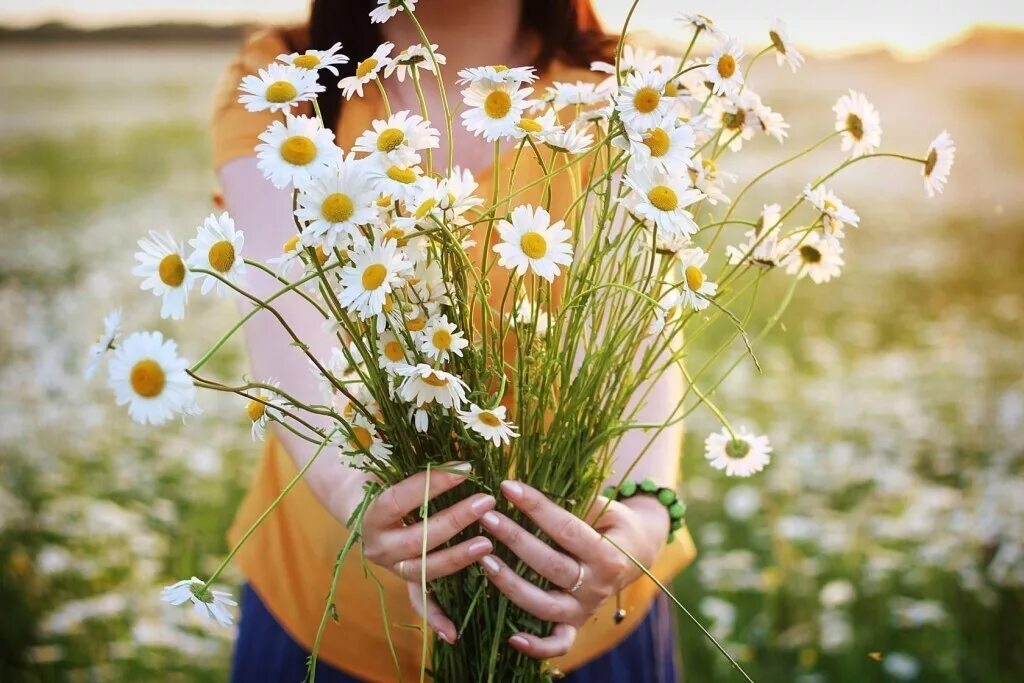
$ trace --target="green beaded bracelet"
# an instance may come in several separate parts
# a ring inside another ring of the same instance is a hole
[[[675,490],[667,487],[660,487],[652,480],[648,478],[638,483],[633,480],[624,480],[617,486],[609,486],[604,489],[603,495],[608,498],[620,501],[641,494],[654,496],[660,503],[666,507],[670,517],[670,528],[667,541],[671,542],[675,539],[675,534],[685,523],[686,505],[679,499]]]

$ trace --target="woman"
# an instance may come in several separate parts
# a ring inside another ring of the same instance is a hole
[[[669,520],[665,508],[650,496],[637,496],[612,507],[594,529],[519,482],[505,482],[501,495],[548,531],[558,547],[547,546],[495,511],[495,498],[478,493],[427,519],[431,550],[426,559],[428,578],[446,576],[479,562],[495,587],[524,609],[555,624],[547,638],[515,633],[508,644],[531,657],[550,659],[574,681],[675,680],[671,618],[664,601],[653,601],[656,588],[599,535],[613,536],[664,580],[670,578],[693,558],[692,543],[684,533],[665,547]],[[293,681],[301,679],[321,614],[335,556],[347,535],[344,525],[361,497],[366,475],[326,457],[311,466],[304,487],[297,487],[245,545],[237,558],[247,579],[233,670],[233,681]],[[247,113],[237,101],[239,81],[284,53],[327,48],[339,40],[350,59],[341,76],[348,75],[386,39],[401,49],[421,42],[411,22],[402,14],[382,25],[371,25],[367,16],[376,1],[314,0],[308,28],[297,31],[266,31],[251,38],[218,87],[213,124],[214,158],[227,208],[246,233],[247,255],[262,260],[277,256],[294,231],[290,189],[274,190],[257,169],[253,146],[273,116]],[[374,566],[389,611],[384,623],[376,582],[365,576],[359,561],[351,558],[342,569],[336,600],[340,622],[329,626],[320,649],[319,681],[394,680],[396,668],[384,634],[390,628],[399,665],[405,673],[420,669],[420,634],[401,625],[418,623],[424,609],[431,629],[457,647],[456,626],[432,601],[421,605],[419,584],[421,525],[402,526],[402,517],[420,506],[424,482],[422,473],[390,487],[369,507],[364,520],[363,556]],[[542,75],[538,88],[553,82],[593,78],[586,68],[592,59],[608,59],[608,43],[587,0],[480,2],[423,0],[415,14],[448,59],[443,71],[448,93],[458,93],[455,73],[466,67],[489,64],[536,65]],[[313,400],[319,390],[303,355],[295,350],[274,319],[262,312],[245,328],[254,376],[277,378],[291,394]],[[271,434],[257,476],[230,533],[234,542],[313,453],[308,444],[283,431]],[[376,118],[385,118],[382,97],[371,87],[364,97],[342,102],[333,77],[321,70],[323,116],[343,150]],[[669,486],[677,484],[680,430],[666,429],[630,474]],[[489,196],[493,181],[490,170],[493,147],[455,124],[456,165],[472,170],[479,184],[478,196]],[[319,358],[330,358],[331,340],[302,300],[283,302],[278,309]],[[585,580],[580,590],[546,592],[515,575],[492,554],[495,542],[502,543],[555,584],[569,589],[581,575]],[[678,377],[666,375],[639,419],[646,422],[662,420],[681,394]],[[411,83],[389,78],[384,85],[393,110],[419,110]],[[647,438],[639,435],[623,442],[615,461],[632,463]],[[569,187],[554,183],[551,214],[563,212],[572,199]],[[434,496],[459,484],[465,476],[435,473],[431,481]],[[522,187],[543,174],[538,164],[522,161],[514,182]],[[437,118],[443,107],[432,79],[424,79],[427,109]],[[481,533],[451,549],[435,548],[471,525]],[[274,282],[252,278],[248,285],[263,296],[273,291]],[[522,203],[539,203],[539,186],[519,196]],[[616,592],[626,618],[613,619]],[[448,147],[442,131],[440,150]]]

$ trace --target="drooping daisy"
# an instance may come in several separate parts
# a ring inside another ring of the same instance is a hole
[[[404,10],[407,4],[410,12],[414,11],[417,0],[404,0],[404,4],[401,0],[377,0],[377,7],[372,10],[369,14],[372,23],[384,23],[395,16],[398,13]]]
[[[469,132],[482,136],[488,141],[492,142],[502,137],[513,137],[516,124],[522,116],[524,111],[532,104],[527,98],[533,91],[532,87],[520,88],[518,84],[513,82],[502,82],[480,81],[461,91],[467,108],[461,115],[463,124]]]
[[[361,467],[365,465],[367,460],[367,453],[377,460],[389,460],[392,451],[391,446],[385,442],[374,424],[362,414],[357,413],[351,418],[349,426],[350,434],[342,433],[341,450],[342,454],[352,458],[352,464],[356,467]]]
[[[742,427],[732,435],[724,427],[722,432],[709,435],[705,442],[705,457],[715,469],[724,470],[727,476],[748,477],[763,470],[770,461],[772,449],[767,436],[752,434]]]
[[[698,31],[702,31],[716,37],[721,37],[722,34],[711,19],[703,15],[699,14],[682,13],[677,17],[677,21],[692,27]]]
[[[670,175],[681,175],[689,169],[696,139],[692,127],[679,123],[674,113],[670,113],[656,125],[643,131],[628,131],[628,137],[618,138],[613,142],[619,146],[629,150],[635,163],[651,164],[660,171]]]
[[[253,441],[264,441],[267,426],[271,420],[281,420],[282,416],[279,408],[284,405],[284,401],[278,393],[261,387],[254,391],[254,396],[260,400],[250,399],[246,406],[246,413],[251,423],[251,436]],[[275,388],[279,387],[279,383],[271,378],[264,383]]]
[[[833,192],[822,185],[813,188],[809,185],[804,188],[804,197],[822,214],[823,230],[828,237],[835,240],[842,239],[845,235],[844,229],[847,224],[857,228],[859,224],[859,216],[852,208],[848,206]]]
[[[862,93],[850,90],[848,95],[841,96],[833,107],[836,116],[835,131],[842,131],[841,151],[850,151],[852,158],[873,152],[880,145],[882,132],[879,113]]]
[[[786,254],[784,241],[779,239],[781,207],[777,203],[764,206],[758,222],[758,227],[745,233],[747,241],[736,246],[729,245],[726,250],[729,262],[734,265],[745,262],[758,268],[767,269],[775,267],[781,264]]]
[[[237,606],[237,602],[232,599],[229,593],[208,588],[203,580],[193,576],[191,579],[183,580],[162,589],[161,596],[162,601],[176,606],[187,602],[191,602],[196,613],[203,617],[212,619],[224,626],[230,626],[233,622],[233,617],[227,608]]]
[[[189,291],[197,276],[186,267],[183,244],[177,243],[170,234],[150,231],[148,239],[144,238],[138,241],[138,245],[141,250],[134,255],[138,263],[132,270],[132,274],[143,278],[141,289],[152,290],[153,294],[162,298],[161,318],[183,319]]]
[[[709,299],[717,293],[717,284],[709,280],[704,272],[703,267],[710,256],[700,248],[685,249],[677,254],[674,266],[680,282],[678,305],[696,310],[702,310],[709,305]]]
[[[511,221],[503,219],[497,224],[501,242],[493,247],[493,251],[499,254],[498,265],[516,270],[517,274],[524,275],[528,269],[551,283],[560,272],[559,266],[572,264],[572,247],[567,241],[571,235],[570,231],[564,228],[564,221],[558,221],[552,224],[548,212],[539,206],[535,209],[528,205],[521,205],[512,210]]]
[[[277,61],[314,72],[324,69],[336,76],[340,75],[336,65],[348,64],[349,58],[345,55],[340,53],[342,46],[341,42],[337,42],[327,50],[308,49],[301,53],[279,54]]]
[[[114,391],[117,405],[128,404],[129,415],[137,422],[156,425],[166,422],[176,414],[194,414],[198,412],[195,402],[196,389],[186,370],[188,362],[178,356],[176,343],[172,340],[165,340],[160,332],[139,332],[128,336],[123,343],[114,353],[108,362],[108,383]]]
[[[802,239],[792,238],[785,244],[787,272],[791,274],[798,274],[799,278],[809,276],[814,283],[819,284],[827,282],[841,274],[841,268],[844,264],[842,257],[843,248],[837,241],[827,239],[815,232],[802,237]]]
[[[636,131],[643,131],[659,125],[673,108],[673,98],[664,94],[666,76],[656,69],[643,73],[633,73],[628,76],[615,97],[616,107],[624,124],[630,129]]]
[[[560,131],[560,127],[557,122],[556,116],[553,111],[547,111],[541,115],[532,118],[524,116],[519,119],[512,131],[512,137],[518,140],[522,140],[527,137],[536,140],[544,141],[547,137]]]
[[[307,224],[302,233],[302,241],[307,247],[322,244],[329,250],[339,244],[346,246],[358,232],[358,226],[371,223],[378,214],[374,204],[377,195],[367,181],[364,170],[366,164],[350,154],[334,163],[325,173],[314,178],[298,193],[295,217]]]
[[[121,331],[122,311],[119,307],[104,317],[104,330],[95,343],[89,347],[87,361],[84,370],[85,379],[91,379],[107,351],[114,349]]]
[[[461,357],[463,350],[470,343],[465,338],[463,332],[457,328],[456,323],[450,323],[446,315],[439,315],[429,320],[420,337],[420,351],[430,359],[446,362],[451,353]]]
[[[404,285],[403,275],[413,266],[393,240],[388,240],[372,245],[365,242],[355,247],[351,252],[352,264],[343,266],[340,279],[342,288],[339,297],[339,303],[351,312],[358,313],[362,320],[381,314],[387,297],[395,288]]]
[[[344,78],[339,81],[338,86],[346,99],[351,99],[354,93],[363,96],[363,85],[377,79],[379,71],[388,64],[390,51],[396,46],[390,42],[383,42],[371,56],[359,62],[356,67],[355,74]]]
[[[768,38],[772,41],[772,45],[775,49],[775,63],[779,65],[788,64],[793,73],[804,63],[804,57],[796,47],[789,39],[789,33],[781,19],[776,19],[772,27],[768,32]]]
[[[385,78],[389,78],[394,74],[400,82],[404,82],[405,77],[414,68],[426,70],[433,73],[435,58],[438,65],[446,65],[446,57],[438,51],[438,45],[431,43],[434,59],[432,59],[430,53],[423,44],[418,43],[407,48],[391,58],[384,71]]]
[[[684,208],[701,199],[704,195],[694,188],[685,186],[678,177],[674,177],[649,167],[637,165],[625,177],[625,181],[634,191],[627,196],[627,204],[632,212],[639,217],[655,223],[659,231],[664,233],[691,235],[697,231],[698,227],[689,211]]]
[[[511,439],[518,436],[515,426],[506,420],[506,407],[502,405],[491,409],[485,409],[471,402],[467,411],[457,410],[459,419],[471,429],[482,436],[496,447],[510,443]]]
[[[411,166],[417,164],[420,159],[417,151],[439,147],[439,132],[420,116],[406,111],[399,111],[387,120],[373,120],[372,130],[368,130],[359,136],[352,147],[353,151],[362,152],[375,157],[383,157],[391,164],[402,166]]]
[[[942,192],[947,181],[955,158],[956,147],[951,136],[944,130],[932,141],[927,152],[923,169],[923,174],[926,192],[931,199],[935,194]]]
[[[380,195],[387,196],[389,207],[397,201],[410,202],[416,197],[418,190],[418,182],[422,176],[422,168],[418,166],[397,164],[392,163],[384,156],[368,161],[364,171],[374,190]]]
[[[574,123],[566,128],[552,130],[544,139],[544,143],[555,152],[571,155],[580,154],[588,150],[593,143],[593,136],[581,129]]]
[[[244,104],[247,110],[251,112],[266,111],[288,111],[297,103],[315,99],[318,93],[323,92],[324,87],[317,82],[316,72],[293,66],[274,62],[265,69],[259,69],[259,75],[249,75],[244,77],[239,88],[244,94],[238,98],[238,102]]]
[[[397,392],[402,399],[420,407],[435,402],[446,408],[458,408],[467,401],[466,394],[468,387],[462,380],[454,375],[431,367],[423,362],[416,365],[404,364],[395,365],[395,374],[403,378]]]
[[[709,64],[704,70],[705,80],[710,83],[714,94],[735,93],[743,83],[743,76],[739,63],[744,54],[742,50],[732,38],[717,46],[709,60]]]
[[[537,79],[536,70],[533,66],[517,67],[510,67],[503,65],[491,65],[487,66],[472,67],[458,71],[460,79],[456,82],[460,85],[472,84],[484,81],[492,83],[508,83],[516,85],[530,85]]]
[[[244,235],[240,230],[236,230],[234,222],[226,211],[219,216],[212,214],[205,219],[203,224],[197,228],[197,236],[188,241],[193,250],[188,259],[188,263],[191,268],[199,268],[217,273],[224,279],[236,285],[240,284],[246,269],[242,256],[242,251],[244,244]],[[215,288],[218,296],[232,291],[226,284],[210,274],[199,273],[202,283],[201,294],[205,295]]]
[[[262,142],[256,147],[258,166],[268,180],[280,189],[292,184],[296,187],[301,187],[308,183],[313,176],[322,173],[341,156],[341,151],[334,143],[334,133],[329,129],[325,129],[316,118],[286,115],[285,124],[275,120],[259,138]]]

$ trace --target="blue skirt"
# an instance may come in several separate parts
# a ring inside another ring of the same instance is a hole
[[[645,618],[627,638],[616,647],[561,679],[566,683],[673,683],[678,680],[677,643],[673,618],[666,597],[659,595]],[[308,652],[291,638],[277,622],[254,590],[247,584],[243,590],[238,635],[234,650],[231,683],[298,683],[305,675]],[[319,683],[363,683],[360,679],[319,661],[316,678]]]

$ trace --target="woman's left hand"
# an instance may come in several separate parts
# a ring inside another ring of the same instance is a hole
[[[585,521],[557,505],[536,489],[517,481],[505,481],[501,487],[505,498],[537,524],[559,547],[553,547],[501,513],[489,510],[481,519],[483,526],[538,574],[562,590],[545,590],[521,577],[494,555],[488,555],[480,560],[490,580],[510,601],[536,617],[556,624],[548,637],[518,632],[508,640],[515,649],[533,658],[544,659],[566,654],[575,639],[577,630],[606,600],[642,573],[617,547],[604,540],[603,535],[617,544],[648,568],[666,540],[670,522],[666,508],[651,496],[635,496],[623,502],[599,498],[592,509],[592,520]]]

